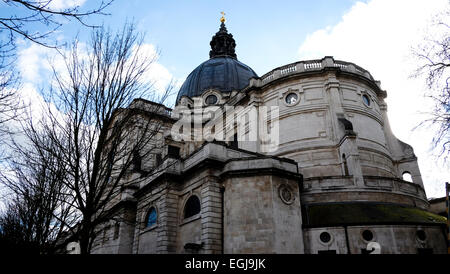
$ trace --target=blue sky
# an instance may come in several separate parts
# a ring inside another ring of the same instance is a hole
[[[199,64],[209,58],[210,42],[211,38],[219,29],[221,11],[225,11],[227,20],[226,24],[228,29],[233,35],[237,43],[237,49],[238,59],[249,65],[260,75],[280,65],[297,61],[297,51],[298,47],[308,34],[327,26],[336,24],[347,10],[357,1],[351,0],[284,1],[253,0],[239,1],[235,0],[223,1],[206,0],[184,1],[177,0],[157,1],[133,0],[129,1],[117,0],[107,10],[111,15],[97,18],[88,22],[101,23],[114,29],[119,29],[126,21],[134,21],[137,25],[139,31],[146,33],[146,41],[156,46],[160,51],[160,62],[177,78],[184,78]],[[88,31],[84,29],[79,30],[77,26],[64,34],[79,32],[80,37],[85,38]],[[87,8],[95,6],[96,1],[88,1],[83,5]]]
[[[233,35],[237,43],[236,51],[240,60],[249,65],[260,75],[265,73],[277,66],[297,60],[297,47],[305,38],[308,33],[320,28],[337,23],[344,12],[350,8],[353,1],[223,1],[155,1],[137,15],[142,19],[139,24],[140,29],[148,31],[150,41],[161,48],[161,62],[171,68],[176,77],[183,77],[202,61],[207,60],[210,48],[209,43],[213,35],[218,31],[219,25],[220,11],[225,11],[227,20],[226,24],[228,29]],[[145,1],[132,1],[136,8],[145,5]]]
[[[432,108],[432,102],[423,97],[426,90],[423,79],[414,79],[410,77],[417,62],[411,54],[412,50],[427,37],[440,34],[432,26],[432,20],[449,5],[448,0],[367,0],[363,1],[345,0],[325,0],[307,1],[281,0],[277,1],[259,0],[238,0],[218,1],[211,0],[173,1],[116,0],[106,11],[112,15],[90,18],[89,23],[102,24],[115,30],[120,29],[125,22],[134,20],[139,31],[146,33],[146,49],[151,52],[158,48],[161,54],[150,75],[163,86],[172,78],[180,84],[193,69],[209,58],[210,39],[219,29],[220,11],[226,12],[227,28],[233,35],[237,44],[236,51],[238,59],[253,68],[259,76],[279,66],[306,59],[320,59],[325,56],[333,56],[338,60],[350,61],[370,71],[374,78],[381,81],[381,85],[387,92],[388,115],[393,132],[399,139],[412,145],[417,156],[428,197],[444,196],[444,182],[450,179],[450,166],[436,159],[435,153],[429,149],[434,129],[427,128],[412,130],[427,116],[423,113]],[[46,60],[51,51],[28,43],[21,43],[17,65],[23,76],[24,96],[36,101],[39,96],[36,90],[48,84],[49,67]],[[59,39],[71,39],[77,35],[82,42],[88,38],[89,30],[73,23],[66,23],[55,36]],[[60,7],[80,4],[82,9],[94,7],[101,1],[87,0],[53,0]],[[174,100],[175,95],[168,102],[169,106]],[[0,9],[0,15],[8,11]]]

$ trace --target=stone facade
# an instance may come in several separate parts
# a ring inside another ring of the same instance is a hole
[[[332,227],[324,228],[314,228],[305,230],[305,241],[306,253],[313,254],[329,251],[338,254],[362,254],[366,248],[369,241],[365,240],[362,235],[363,231],[370,229],[373,233],[374,241],[378,242],[381,246],[381,254],[414,254],[420,252],[431,252],[439,254],[446,254],[446,246],[442,239],[444,237],[443,230],[434,226],[396,225],[373,225],[370,226]],[[319,235],[324,232],[329,232],[332,239],[328,242],[322,242]],[[425,231],[428,238],[423,241],[419,239],[415,233],[419,230]],[[346,232],[348,239],[348,248],[346,241]]]
[[[331,56],[320,60],[302,61],[277,68],[261,77],[252,77],[244,89],[224,92],[211,88],[194,97],[180,96],[171,118],[169,112],[159,135],[161,160],[143,159],[145,169],[154,171],[148,176],[141,176],[138,183],[125,188],[129,193],[113,205],[122,222],[108,224],[101,228],[106,232],[96,240],[93,253],[301,253],[314,254],[324,252],[343,254],[365,254],[368,242],[376,242],[381,246],[380,253],[446,253],[444,219],[427,211],[429,207],[416,157],[412,148],[395,137],[390,127],[387,114],[386,93],[368,71],[352,63],[334,60]],[[256,133],[279,130],[276,149],[265,149],[263,139],[252,140],[249,121],[239,124],[243,129],[238,138],[233,138],[234,125],[214,118],[203,120],[203,129],[209,123],[215,125],[215,131],[231,137],[223,141],[191,140],[175,140],[170,130],[180,119],[174,113],[181,109],[188,110],[199,101],[202,109],[209,107],[206,98],[212,94],[217,97],[215,105],[222,109],[227,106],[240,107],[238,115],[249,114],[249,106],[259,115],[263,107],[277,107],[278,114],[276,127],[271,121],[255,124]],[[149,223],[149,211],[156,211],[156,222]],[[176,147],[177,155],[168,152]],[[140,101],[140,107],[145,108],[146,102]],[[403,179],[407,173],[413,180]]]

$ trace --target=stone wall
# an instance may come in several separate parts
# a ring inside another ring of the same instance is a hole
[[[416,254],[420,252],[419,249],[431,249],[434,254],[446,254],[446,248],[445,239],[442,227],[438,226],[399,225],[378,225],[376,226],[351,226],[346,228],[342,227],[309,228],[304,230],[305,250],[305,254],[316,254],[320,251],[332,250],[339,254],[347,254],[348,250],[347,245],[350,250],[350,254],[362,254],[362,249],[366,249],[369,242],[362,235],[363,231],[368,230],[372,232],[373,237],[372,241],[379,243],[381,247],[381,254]],[[329,241],[325,243],[320,239],[320,234],[324,232],[329,233],[331,237]],[[425,231],[425,239],[422,240],[416,235],[419,230]],[[345,233],[347,229],[347,239]]]
[[[126,204],[114,214],[110,221],[101,225],[98,230],[97,235],[94,240],[93,246],[91,252],[94,254],[131,254],[134,242],[134,224],[136,217],[136,210],[133,203]]]
[[[302,229],[302,217],[301,206],[310,203],[326,203],[352,201],[367,202],[391,202],[427,209],[428,205],[415,155],[411,147],[397,139],[390,128],[385,100],[386,93],[367,71],[351,63],[336,61],[329,56],[321,60],[295,63],[275,70],[258,79],[253,79],[244,91],[231,93],[220,100],[236,107],[241,105],[243,114],[249,110],[243,106],[259,108],[266,106],[279,106],[280,143],[276,151],[265,152],[261,142],[245,141],[238,142],[238,150],[218,143],[190,142],[175,142],[169,136],[171,122],[167,122],[151,144],[157,147],[153,155],[143,161],[142,168],[149,172],[156,166],[156,155],[161,154],[162,162],[157,172],[142,178],[136,193],[127,195],[136,198],[136,210],[123,215],[130,220],[134,217],[134,225],[119,225],[118,237],[113,223],[103,227],[103,237],[97,241],[96,253],[190,253],[317,253],[321,251],[361,253],[368,243],[360,234],[369,228],[382,248],[382,253],[417,253],[419,248],[433,248],[434,254],[446,251],[440,226],[390,225],[311,228]],[[200,213],[184,219],[185,202],[194,194],[200,201]],[[148,228],[145,224],[148,210],[153,207],[157,210],[157,223]],[[180,147],[180,158],[166,157],[168,144]],[[286,102],[286,95],[294,92],[299,98],[293,105]],[[401,180],[404,171],[412,174],[412,183]],[[223,132],[228,133],[235,129],[233,125],[224,123]],[[328,232],[331,238],[325,242],[320,239],[320,233]],[[421,241],[417,236],[417,230],[425,231],[426,239]],[[243,127],[247,138],[250,132],[245,121]],[[258,124],[258,132],[263,128]]]
[[[301,222],[300,200],[297,181],[293,180],[285,179],[269,176],[253,176],[245,178],[236,177],[227,179],[224,183],[225,190],[224,197],[225,202],[224,231],[224,253],[303,253],[303,244]],[[281,186],[287,188],[292,196],[287,203],[283,202],[280,196]]]

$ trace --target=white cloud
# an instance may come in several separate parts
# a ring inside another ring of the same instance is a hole
[[[45,64],[47,56],[50,52],[50,49],[40,46],[36,44],[32,44],[27,48],[25,48],[19,51],[19,56],[17,66],[24,81],[28,82],[39,83],[42,79],[42,68]]]
[[[370,71],[374,78],[381,81],[382,86],[387,92],[388,113],[392,130],[398,138],[412,145],[418,158],[426,190],[429,197],[444,196],[444,183],[450,176],[449,168],[436,163],[429,150],[432,137],[432,130],[421,129],[412,131],[425,117],[422,113],[431,109],[432,103],[424,98],[425,87],[423,79],[411,79],[410,76],[417,65],[416,60],[412,59],[411,49],[421,42],[426,33],[434,15],[443,10],[449,0],[432,0],[428,1],[416,0],[373,0],[366,3],[358,2],[345,14],[337,25],[327,27],[308,35],[305,41],[299,48],[299,55],[301,59],[319,59],[325,56],[334,56],[335,59],[353,62]]]
[[[86,0],[53,0],[49,3],[49,7],[56,10],[64,10],[62,9],[72,8],[80,6],[84,4]]]
[[[63,57],[54,50],[43,47],[32,43],[29,47],[24,48],[19,51],[19,57],[17,66],[25,83],[31,83],[35,85],[48,84],[52,76],[52,69],[54,69],[61,75],[66,74],[66,69]],[[163,94],[166,88],[174,78],[168,69],[157,60],[158,52],[153,44],[142,44],[139,54],[139,59],[148,58],[149,60],[153,60],[144,78],[151,81],[156,92],[160,94]],[[80,43],[78,48],[79,54],[77,54],[83,58],[87,58],[87,53],[86,44]]]
[[[168,69],[160,63],[158,61],[158,52],[156,48],[153,44],[143,44],[140,49],[139,56],[142,58],[147,58],[153,61],[150,66],[144,77],[145,79],[149,80],[153,83],[153,87],[156,92],[160,95],[164,94],[168,85],[172,83],[176,88],[179,84],[181,82],[180,79],[175,79]]]
[[[61,79],[68,80],[68,74],[64,59],[64,57],[55,50],[43,47],[33,43],[26,47],[22,48],[18,53],[18,59],[17,66],[26,89],[30,89],[31,85],[35,89],[43,88],[47,90],[50,84],[54,86],[57,84],[52,80],[54,79],[53,70],[56,71]],[[85,59],[86,55],[85,44],[80,43],[78,48],[79,52],[78,55]],[[61,49],[60,52],[64,54],[69,54],[69,52]],[[39,99],[34,97],[30,99]]]

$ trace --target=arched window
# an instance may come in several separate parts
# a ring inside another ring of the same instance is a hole
[[[370,99],[368,95],[365,94],[363,95],[362,96],[363,103],[367,106],[370,106]]]
[[[185,205],[184,212],[184,218],[188,218],[200,213],[200,201],[198,197],[194,195],[192,195],[187,201]]]
[[[402,178],[403,180],[409,182],[413,182],[412,177],[410,172],[406,171],[404,173],[403,171]]]
[[[147,215],[145,225],[146,223],[146,227],[150,227],[156,224],[157,220],[157,212],[155,208],[153,207],[151,207],[148,212]]]

